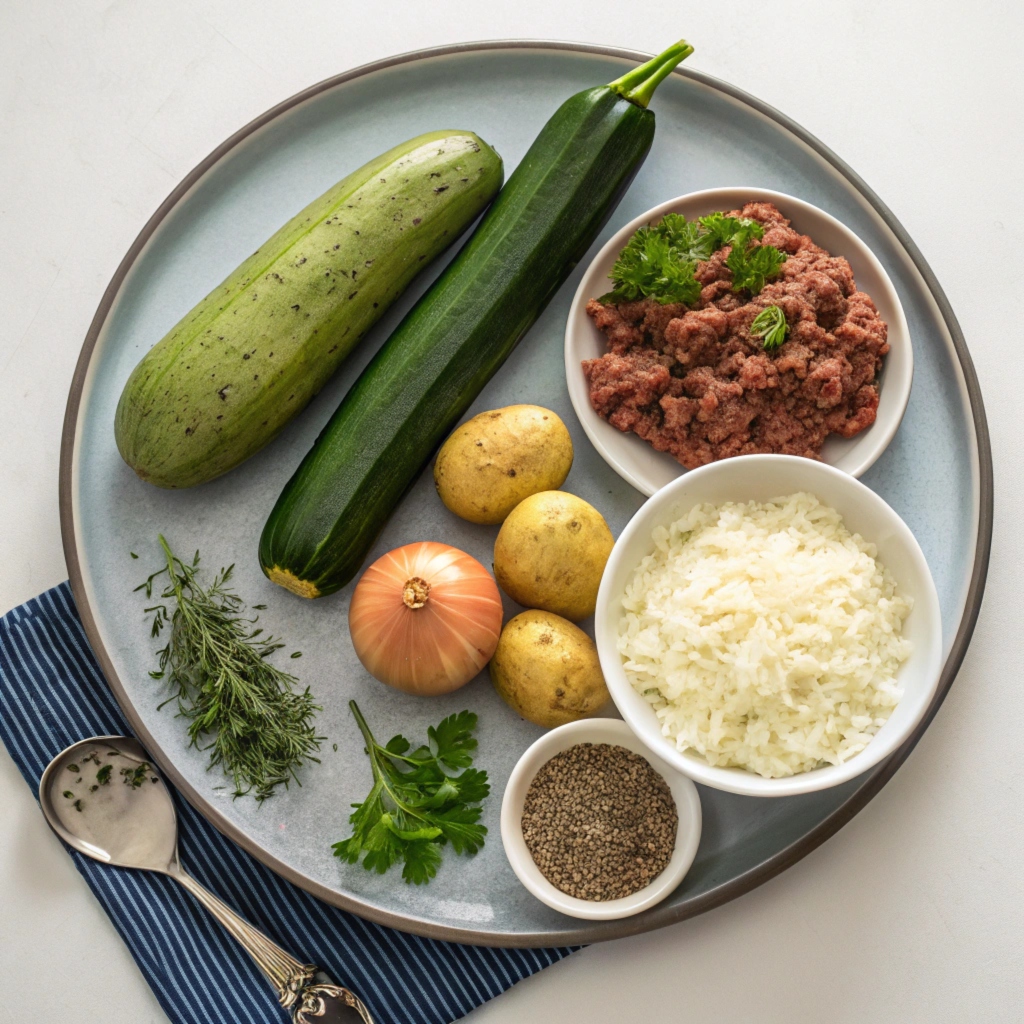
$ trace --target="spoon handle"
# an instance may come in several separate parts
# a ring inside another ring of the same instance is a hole
[[[301,963],[251,925],[175,864],[168,873],[194,896],[242,946],[269,980],[277,993],[282,1007],[291,1010],[294,1024],[375,1024],[368,1010],[355,994],[335,984],[314,965]]]

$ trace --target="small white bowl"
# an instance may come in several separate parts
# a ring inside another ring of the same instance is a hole
[[[669,200],[639,216],[619,230],[598,253],[583,276],[570,309],[565,334],[565,359],[567,384],[571,402],[587,436],[608,464],[631,485],[649,496],[687,471],[670,455],[657,451],[635,434],[621,432],[597,415],[590,402],[588,386],[580,365],[583,360],[597,358],[607,352],[606,338],[594,325],[585,308],[588,301],[610,290],[608,275],[619,253],[637,228],[659,220],[668,212],[682,213],[690,220],[714,211],[735,209],[752,200],[775,203],[797,231],[807,235],[834,255],[845,257],[851,265],[859,289],[870,295],[888,326],[889,350],[879,382],[879,405],[875,423],[851,439],[831,435],[823,445],[822,461],[858,478],[877,460],[897,431],[908,403],[913,373],[913,354],[905,314],[893,284],[880,262],[860,238],[834,217],[807,202],[785,194],[755,187],[732,187],[700,191]]]
[[[882,761],[905,741],[925,714],[936,692],[942,663],[941,613],[936,589],[920,546],[899,515],[868,487],[838,469],[805,458],[780,455],[753,455],[731,458],[690,471],[656,493],[638,511],[615,543],[601,582],[595,616],[596,644],[609,693],[626,722],[652,752],[700,784],[738,794],[767,797],[788,796],[826,789],[849,780]],[[652,706],[637,693],[627,678],[617,646],[622,594],[640,560],[654,549],[652,533],[656,526],[669,526],[696,504],[773,499],[803,491],[810,492],[840,513],[847,528],[877,546],[879,559],[895,579],[898,592],[913,599],[913,608],[904,623],[903,635],[913,642],[913,651],[900,667],[897,678],[904,691],[902,699],[866,748],[840,765],[829,766],[785,778],[766,778],[743,769],[712,766],[697,753],[677,751],[674,741],[665,736]]]
[[[529,747],[517,763],[506,786],[501,809],[501,834],[506,855],[514,872],[526,888],[542,902],[566,915],[587,920],[610,920],[632,916],[657,904],[675,890],[691,866],[700,840],[702,819],[700,801],[696,787],[688,778],[671,768],[640,741],[622,720],[596,718],[573,722],[550,731]],[[666,781],[676,804],[679,821],[675,849],[665,870],[646,887],[629,896],[610,901],[589,901],[573,897],[559,890],[546,879],[535,864],[523,837],[521,824],[526,794],[538,770],[555,755],[579,743],[605,743],[622,746],[644,757]]]

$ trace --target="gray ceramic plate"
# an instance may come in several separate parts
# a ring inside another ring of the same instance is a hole
[[[137,360],[185,311],[306,202],[371,156],[423,131],[451,127],[476,130],[499,150],[511,170],[558,103],[580,89],[612,80],[641,54],[560,44],[516,42],[453,47],[406,55],[339,76],[286,101],[233,136],[186,178],[147,224],[110,285],[87,337],[69,399],[61,466],[62,523],[69,570],[86,629],[111,685],[140,739],[181,791],[212,823],[281,874],[333,904],[408,931],[473,943],[531,946],[595,941],[658,927],[708,909],[748,890],[793,863],[841,827],[889,778],[917,739],[875,770],[839,788],[808,796],[762,801],[703,790],[704,835],[693,869],[670,899],[639,917],[588,924],[563,917],[529,896],[507,865],[497,831],[503,787],[516,760],[541,731],[515,717],[497,698],[484,675],[453,696],[424,701],[394,692],[371,680],[354,657],[346,626],[348,592],[315,602],[299,601],[263,579],[255,556],[260,529],[280,490],[355,376],[428,282],[421,278],[305,413],[263,452],[226,477],[191,491],[167,492],[142,484],[121,461],[113,443],[113,413],[122,386]],[[916,375],[906,419],[891,446],[864,478],[905,518],[923,546],[941,597],[947,659],[938,705],[963,657],[981,599],[991,528],[991,468],[983,409],[970,359],[947,302],[916,248],[881,202],[833,154],[787,119],[724,84],[686,70],[663,83],[655,100],[658,129],[652,153],[593,251],[620,225],[667,197],[715,186],[752,183],[800,196],[843,220],[874,249],[901,293],[914,343]],[[234,561],[238,591],[251,603],[268,603],[264,624],[305,653],[294,665],[325,707],[319,724],[328,737],[321,766],[304,772],[304,783],[258,807],[249,799],[232,801],[220,775],[206,772],[204,756],[185,747],[182,721],[156,707],[164,693],[148,676],[155,658],[134,585],[159,565],[158,530],[184,555],[199,547],[210,570]],[[468,707],[480,713],[480,761],[495,783],[484,817],[492,835],[483,852],[471,860],[450,856],[429,887],[406,887],[394,873],[382,877],[333,859],[330,844],[346,835],[348,806],[367,792],[370,773],[346,701],[355,696],[381,738],[401,729],[416,737],[445,714]],[[472,412],[522,401],[558,410],[572,430],[578,454],[566,487],[598,506],[617,533],[643,501],[591,449],[569,405],[562,362],[562,333],[580,268],[479,399]],[[457,521],[438,502],[428,473],[416,486],[380,537],[376,554],[415,539],[444,538],[489,563],[495,530]]]

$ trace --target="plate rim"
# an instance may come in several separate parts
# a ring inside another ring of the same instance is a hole
[[[350,81],[400,65],[462,53],[529,49],[586,54],[642,63],[652,55],[633,49],[567,41],[519,38],[473,41],[418,49],[373,61],[317,82],[266,110],[227,138],[185,176],[149,218],[122,259],[105,290],[84,339],[71,382],[61,434],[58,491],[62,542],[72,590],[85,633],[114,696],[135,734],[182,796],[213,826],[277,874],[325,902],[376,923],[429,938],[485,946],[531,948],[575,945],[607,940],[653,930],[701,914],[746,893],[789,868],[838,832],[880,791],[907,758],[938,711],[961,666],[976,625],[986,584],[993,528],[993,469],[990,438],[980,385],[960,325],[938,280],[905,228],[869,186],[846,162],[791,118],[743,90],[707,74],[683,67],[672,72],[745,105],[782,127],[831,166],[875,212],[899,242],[929,292],[948,331],[961,371],[975,436],[979,492],[974,560],[958,627],[942,669],[939,686],[928,712],[901,748],[871,771],[852,795],[810,831],[758,865],[687,902],[673,906],[662,904],[637,917],[567,926],[559,931],[504,934],[469,928],[454,927],[380,909],[329,888],[295,870],[248,838],[180,774],[143,724],[124,690],[100,636],[89,601],[78,553],[73,503],[77,426],[91,358],[116,297],[142,251],[159,226],[202,177],[247,138],[277,118],[310,99]]]

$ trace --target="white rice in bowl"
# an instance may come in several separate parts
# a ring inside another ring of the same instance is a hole
[[[654,708],[665,736],[673,739],[678,750],[697,752],[711,765],[743,768],[773,779],[841,763],[863,750],[903,696],[895,675],[912,648],[900,633],[912,601],[896,593],[894,580],[876,558],[876,547],[846,529],[838,512],[806,492],[770,501],[698,505],[671,527],[654,530],[655,551],[641,560],[625,590],[617,643],[629,681]]]

